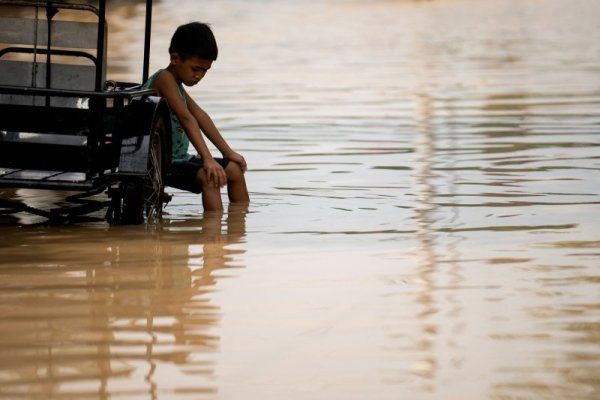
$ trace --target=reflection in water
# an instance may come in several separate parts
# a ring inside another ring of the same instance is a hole
[[[432,391],[434,387],[433,383],[439,366],[435,354],[435,338],[439,329],[433,317],[439,310],[432,292],[436,283],[433,276],[438,266],[438,258],[436,254],[435,232],[434,227],[436,208],[435,201],[435,187],[431,182],[434,177],[435,136],[431,123],[432,115],[431,98],[423,93],[416,102],[417,125],[416,123],[415,170],[414,174],[417,183],[415,188],[416,202],[414,210],[417,227],[416,233],[420,246],[418,257],[421,261],[417,274],[418,284],[421,288],[415,300],[421,307],[416,317],[422,324],[422,330],[416,346],[422,353],[422,357],[411,369],[413,374],[425,379],[423,390]]]
[[[244,248],[232,246],[244,243],[246,209],[231,207],[226,215],[224,232],[221,214],[206,215],[200,220],[172,221],[149,231],[126,228],[34,228],[17,231],[3,227],[5,239],[0,264],[0,318],[2,325],[0,380],[0,397],[110,398],[124,396],[151,398],[196,398],[200,395],[214,392],[214,353],[219,347],[219,336],[214,332],[220,321],[219,307],[206,295],[213,291],[218,277],[229,269],[241,267],[235,261]],[[170,372],[174,369],[193,379],[183,382],[173,381]]]
[[[225,234],[208,216],[198,219],[198,197],[176,191],[160,229],[106,228],[103,224],[63,228],[2,228],[0,368],[1,389],[20,397],[41,390],[80,397],[101,391],[107,397],[167,399],[189,397],[280,399],[597,399],[600,392],[600,338],[599,242],[600,166],[598,157],[600,109],[600,2],[584,0],[511,0],[359,1],[329,0],[316,2],[185,0],[156,2],[151,69],[163,67],[172,29],[194,16],[212,24],[220,46],[219,58],[202,84],[189,89],[249,163],[248,180],[253,202],[247,230],[231,222]],[[118,10],[109,19],[110,77],[135,82],[140,76],[142,2],[114,2]]]

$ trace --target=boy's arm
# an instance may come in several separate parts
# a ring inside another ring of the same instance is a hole
[[[186,92],[187,107],[194,117],[202,131],[221,153],[225,157],[239,164],[243,171],[247,171],[247,164],[243,156],[236,152],[231,148],[223,137],[210,117]]]
[[[160,96],[166,100],[171,110],[178,118],[182,127],[196,150],[203,160],[205,170],[209,181],[214,183],[217,186],[223,186],[227,183],[227,178],[224,170],[213,158],[202,136],[199,124],[186,105],[181,96],[176,82],[172,74],[167,71],[163,71],[157,78],[154,87]]]

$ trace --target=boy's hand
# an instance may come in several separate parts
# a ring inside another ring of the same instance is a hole
[[[235,162],[240,165],[241,169],[245,172],[247,169],[247,164],[243,156],[238,153],[234,151],[231,151],[233,152],[227,154],[226,157],[231,161]]]
[[[203,168],[207,175],[208,182],[214,184],[215,187],[222,187],[226,185],[227,181],[227,177],[225,172],[221,165],[214,160],[215,159],[210,158],[210,159],[204,161]]]

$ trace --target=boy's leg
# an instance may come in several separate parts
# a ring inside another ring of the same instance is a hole
[[[223,206],[221,198],[220,188],[210,184],[208,184],[208,178],[204,170],[200,170],[197,175],[197,182],[201,185],[202,191],[202,199],[204,211],[223,211]]]
[[[227,175],[228,188],[228,195],[230,202],[235,203],[242,203],[246,204],[250,202],[245,179],[244,174],[240,166],[235,162],[229,162],[226,167],[225,171]]]

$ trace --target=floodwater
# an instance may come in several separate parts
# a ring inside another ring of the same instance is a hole
[[[167,0],[157,2],[154,15],[152,70],[166,65],[169,35],[177,25],[195,19],[211,22],[222,52],[203,82],[190,90],[236,148],[247,157],[252,203],[248,209],[232,207],[223,215],[203,215],[197,196],[176,191],[160,225],[121,227],[94,222],[65,226],[30,225],[27,217],[0,226],[0,397],[10,399],[539,399],[600,399],[600,23],[600,2],[592,0],[275,1]],[[111,10],[109,78],[140,80],[143,4],[120,1]],[[18,191],[12,195],[38,205],[54,202],[58,194]]]

